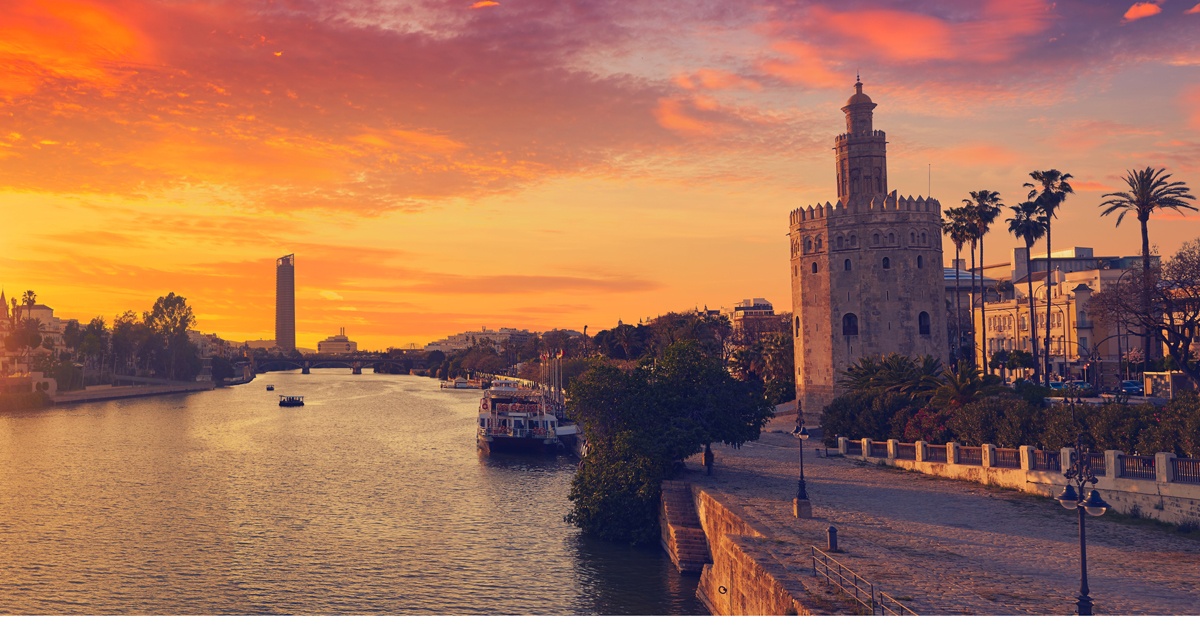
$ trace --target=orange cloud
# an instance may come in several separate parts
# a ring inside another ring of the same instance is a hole
[[[698,89],[715,90],[743,89],[757,92],[762,90],[762,85],[754,80],[742,77],[734,73],[705,68],[699,70],[692,74],[677,75],[673,80],[674,84],[687,90],[694,90]]]
[[[1123,17],[1125,22],[1131,22],[1156,15],[1162,12],[1161,8],[1157,3],[1151,2],[1136,2],[1126,11]]]
[[[1197,4],[1190,9],[1186,11],[1185,10],[1185,14],[1200,14],[1200,3]]]
[[[1200,130],[1200,86],[1194,86],[1182,92],[1182,101],[1184,113],[1187,117],[1189,126],[1194,129]]]
[[[477,9],[496,6],[501,4],[492,0],[481,0],[471,5],[470,9]]]
[[[849,82],[846,75],[831,67],[832,62],[823,59],[817,47],[801,41],[787,40],[774,42],[771,47],[774,51],[784,55],[783,59],[769,59],[761,62],[759,67],[763,72],[791,83],[817,88],[830,88],[843,87]]]
[[[132,64],[145,64],[153,61],[152,44],[127,17],[117,10],[84,0],[67,0],[47,3],[34,0],[16,0],[15,4],[7,3],[0,26],[0,96],[10,96],[32,92],[46,81],[64,79],[108,87],[116,83]]]
[[[654,111],[654,117],[662,127],[684,135],[711,135],[718,131],[717,127],[698,118],[694,113],[694,108],[688,106],[688,102],[677,99],[663,98],[658,101],[658,105]]]

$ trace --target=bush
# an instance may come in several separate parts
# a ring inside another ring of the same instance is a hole
[[[886,391],[851,391],[831,402],[822,412],[821,423],[827,447],[836,444],[837,436],[853,439],[870,438],[874,440],[883,440],[902,437],[910,419],[917,411],[912,398],[903,393]]]
[[[929,408],[923,408],[908,418],[900,440],[907,441],[923,441],[933,444],[943,444],[949,442],[950,436],[950,431],[947,424],[948,415]]]

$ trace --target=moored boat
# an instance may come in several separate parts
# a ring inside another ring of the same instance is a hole
[[[480,404],[477,434],[477,446],[486,452],[545,453],[557,453],[561,447],[556,430],[558,423],[553,411],[548,411],[543,391],[521,387],[518,383],[507,380],[495,380],[485,392]]]
[[[266,387],[266,390],[269,391],[274,391],[275,389],[274,385],[270,384],[269,383]]]
[[[279,395],[279,407],[289,407],[304,406],[304,396],[299,396]]]

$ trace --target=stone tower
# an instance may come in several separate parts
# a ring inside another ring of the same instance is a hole
[[[817,415],[840,391],[836,384],[841,374],[861,357],[896,353],[914,357],[931,354],[946,362],[948,352],[939,202],[931,198],[897,196],[896,191],[887,192],[886,137],[883,131],[873,129],[873,110],[877,106],[862,90],[861,80],[843,110],[848,131],[835,139],[838,201],[793,210],[790,215],[791,264],[797,394],[803,414]]]

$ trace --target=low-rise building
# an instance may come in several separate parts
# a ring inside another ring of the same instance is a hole
[[[446,353],[466,350],[479,345],[490,345],[498,352],[506,342],[516,337],[518,340],[532,337],[535,334],[527,330],[519,330],[512,328],[501,328],[497,330],[490,330],[484,327],[479,331],[467,331],[427,344],[424,348],[424,352],[439,351]]]
[[[348,339],[345,333],[345,328],[340,328],[339,334],[330,337],[318,343],[317,353],[323,355],[340,355],[351,354],[357,352],[357,343]]]

